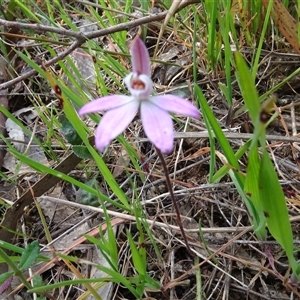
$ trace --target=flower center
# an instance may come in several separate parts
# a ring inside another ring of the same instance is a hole
[[[138,79],[133,79],[131,83],[131,87],[136,90],[144,90],[145,88],[145,83],[142,81]]]

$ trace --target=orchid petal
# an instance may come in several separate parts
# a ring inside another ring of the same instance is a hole
[[[189,101],[174,95],[171,95],[167,94],[169,95],[155,96],[149,98],[149,102],[150,101],[162,109],[173,113],[176,113],[196,118],[200,118],[200,114],[198,108],[195,106],[190,102]]]
[[[119,95],[113,95],[109,96],[106,96],[92,101],[86,104],[79,110],[78,114],[81,115],[92,113],[113,109],[121,106],[133,100],[133,98],[129,96]]]
[[[149,76],[150,77],[151,76],[151,72],[150,59],[148,51],[145,45],[141,39],[137,37],[133,41],[131,47],[130,54],[131,52],[132,67],[133,73],[135,73],[138,75],[144,74]]]
[[[126,85],[131,94],[134,98],[142,100],[143,99],[147,99],[150,97],[152,90],[153,83],[150,77],[146,75],[143,74],[138,76],[134,73],[130,73],[124,78],[124,82]],[[140,86],[142,85],[144,86],[143,90],[142,88],[133,88],[134,84],[134,82],[141,82]]]
[[[112,109],[105,113],[105,114],[101,120],[99,125],[96,131],[95,144],[99,151],[103,151],[108,144],[115,138],[125,130],[132,120],[136,114],[139,106],[139,101],[132,101],[124,105],[113,109]]]
[[[141,105],[141,117],[145,133],[151,142],[159,149],[164,153],[170,153],[173,148],[173,141],[174,137],[172,120],[169,114],[164,110],[160,108],[151,102],[149,101],[144,101]]]

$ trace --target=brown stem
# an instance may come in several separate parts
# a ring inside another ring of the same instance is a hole
[[[159,157],[163,167],[165,175],[165,177],[168,188],[173,204],[175,208],[177,222],[179,227],[187,249],[188,253],[191,257],[195,257],[194,256],[193,252],[192,252],[187,239],[182,223],[180,215],[180,211],[178,205],[174,196],[173,189],[170,178],[167,166],[163,155],[159,149],[155,147],[157,153]]]

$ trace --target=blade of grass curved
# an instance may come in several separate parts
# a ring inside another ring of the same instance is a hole
[[[131,231],[127,231],[127,240],[128,240],[132,256],[132,259],[135,270],[136,269],[140,276],[144,277],[146,273],[146,267],[147,265],[146,260],[146,256],[142,255],[141,254],[136,245],[130,232]]]
[[[105,240],[104,237],[103,233],[100,233],[100,240],[98,237],[96,238],[92,236],[86,235],[84,235],[88,241],[92,243],[96,246],[97,246],[102,255],[112,269],[117,272],[118,270],[117,266],[119,266],[112,260],[114,260],[111,256],[111,252],[109,251],[113,250],[113,251],[115,250],[111,248],[114,248],[116,243],[114,241],[113,245],[111,245],[109,240]],[[116,238],[114,235],[114,239],[116,242]]]
[[[79,117],[77,113],[67,97],[66,97],[64,92],[68,92],[69,89],[59,80],[55,80],[53,76],[46,70],[46,75],[48,80],[56,94],[58,98],[63,104],[64,111],[67,118],[75,129],[85,145],[94,159],[96,163],[99,170],[103,176],[104,179],[108,184],[114,193],[119,199],[122,203],[126,209],[130,209],[130,206],[127,197],[118,184],[115,180],[112,174],[99,154],[93,147],[90,143],[87,134],[87,130],[84,124]]]
[[[300,74],[300,67],[297,69],[282,80],[276,85],[270,89],[258,98],[262,101],[266,99],[267,97],[275,92],[288,82],[299,74]]]
[[[119,262],[118,253],[118,248],[117,241],[114,230],[113,229],[110,217],[107,212],[104,201],[100,198],[101,206],[103,209],[104,214],[105,218],[106,229],[107,233],[107,237],[104,236],[104,234],[103,230],[101,226],[99,228],[99,234],[100,238],[96,238],[93,236],[85,235],[88,241],[92,242],[95,246],[96,245],[103,256],[112,269],[117,272],[118,270],[118,260]]]
[[[276,85],[270,89],[260,96],[259,97],[259,102],[262,103],[265,99],[266,101],[267,97],[273,94],[288,82],[299,74],[300,74],[300,68],[297,69],[282,80]],[[245,111],[246,110],[245,106],[242,106],[241,108],[236,111],[236,115],[238,115]]]
[[[13,148],[9,146],[9,151],[16,157],[21,161],[35,170],[41,173],[47,174],[51,174],[52,175],[68,182],[75,185],[76,186],[85,190],[92,194],[97,196],[98,195],[96,190],[73,178],[67,175],[57,171],[56,170],[39,163],[18,152]],[[109,198],[103,194],[102,193],[102,197],[107,198]]]

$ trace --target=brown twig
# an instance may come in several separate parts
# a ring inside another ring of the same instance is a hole
[[[29,29],[37,32],[50,32],[72,37],[73,37],[77,39],[81,39],[85,36],[84,35],[81,31],[76,32],[72,30],[68,30],[60,27],[60,28],[57,27],[47,26],[39,24],[33,24],[23,23],[16,21],[9,21],[4,19],[0,19],[0,25],[2,25],[7,28]]]
[[[30,29],[39,32],[50,32],[72,37],[77,39],[64,51],[55,57],[45,62],[43,65],[47,67],[61,60],[77,48],[79,47],[87,40],[103,36],[113,33],[125,30],[129,30],[131,28],[156,21],[162,20],[167,16],[168,11],[144,17],[131,21],[95,31],[84,34],[81,32],[77,32],[70,30],[37,24],[29,24],[12,21],[8,21],[0,18],[0,24],[8,28]],[[32,70],[23,75],[6,82],[0,85],[0,90],[8,88],[15,84],[32,76],[38,72],[34,70]],[[178,11],[191,4],[199,3],[199,0],[188,0],[190,1],[185,1],[178,7]]]

